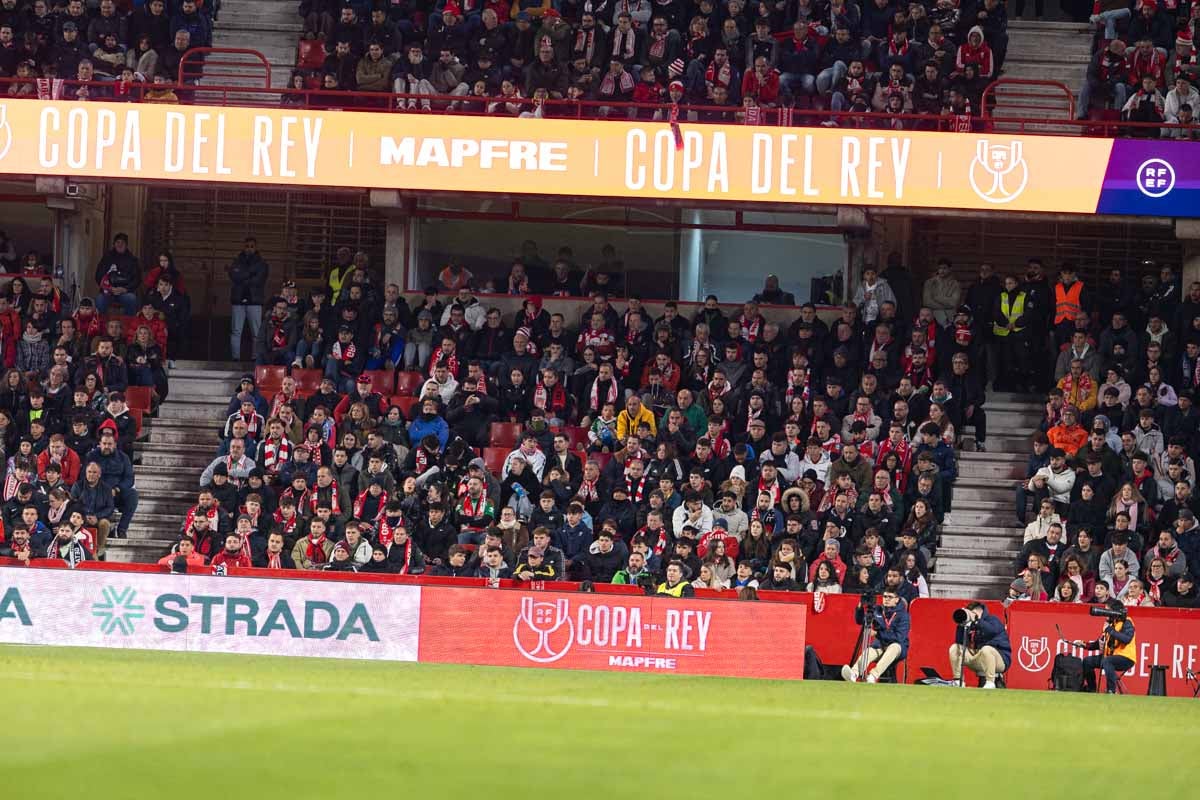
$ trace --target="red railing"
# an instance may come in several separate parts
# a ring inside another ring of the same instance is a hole
[[[988,85],[982,94],[982,110],[985,117],[992,117],[995,106],[1003,106],[1003,99],[1018,98],[1025,100],[1047,101],[1056,97],[1042,92],[1034,92],[1021,90],[1011,91],[1009,87],[1043,88],[1062,92],[1066,99],[1068,108],[1068,119],[1073,120],[1075,116],[1075,97],[1070,88],[1058,81],[1009,78],[1002,77]],[[1055,112],[1063,110],[1061,104],[1023,103],[1018,108]],[[1061,117],[1046,118],[1047,123],[1061,121]],[[995,92],[999,88],[1005,91],[998,97]],[[1006,117],[1002,119],[1006,122],[1011,118]]]
[[[341,110],[412,114],[438,114],[462,116],[515,115],[524,111],[539,117],[562,119],[667,120],[671,106],[666,104],[547,99],[539,103],[531,98],[472,97],[312,89],[268,88],[228,85],[210,85],[189,81],[173,84],[161,84],[64,81],[60,99],[73,100],[77,89],[88,86],[91,100],[112,99],[138,103],[152,90],[173,90],[181,103],[191,103],[202,92],[204,104],[228,107],[288,107],[319,110]],[[1009,117],[934,115],[908,113],[854,112],[792,108],[753,108],[687,104],[679,106],[678,119],[683,124],[752,124],[768,126],[809,127],[834,124],[840,127],[965,132],[989,132],[1002,124],[1009,133],[1045,134],[1045,125],[1074,128],[1079,134],[1093,137],[1156,136],[1158,132],[1176,129],[1198,130],[1194,125],[1037,117]],[[36,83],[30,79],[0,78],[0,95],[12,99],[38,99]],[[503,108],[488,110],[496,103],[516,110]]]
[[[206,79],[223,78],[244,79],[255,76],[237,72],[229,72],[229,68],[262,68],[263,72],[262,88],[269,90],[271,86],[271,66],[261,52],[252,49],[199,47],[187,50],[180,59],[177,76],[177,84],[184,84],[188,79],[202,76]],[[240,56],[244,60],[235,60]]]

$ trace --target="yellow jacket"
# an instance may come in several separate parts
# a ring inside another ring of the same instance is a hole
[[[617,417],[617,439],[623,441],[631,434],[636,434],[637,427],[643,422],[647,423],[653,436],[657,436],[657,424],[654,416],[646,406],[642,405],[636,417],[631,417],[628,410],[623,410]]]

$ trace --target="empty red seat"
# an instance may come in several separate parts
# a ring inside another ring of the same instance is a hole
[[[585,449],[588,444],[588,434],[587,429],[579,426],[566,426],[563,430],[570,440],[572,449]]]
[[[396,374],[395,379],[395,394],[414,396],[418,394],[426,379],[422,373],[410,371],[403,371]]]
[[[488,471],[497,476],[501,475],[504,463],[512,448],[488,447],[483,450],[482,458]]]
[[[149,412],[151,409],[152,387],[146,386],[128,386],[125,391],[126,402],[130,409],[134,409]]]
[[[414,405],[418,402],[419,398],[413,396],[393,395],[391,398],[391,403],[399,407],[406,418],[408,418]]]
[[[387,370],[373,370],[363,373],[370,377],[371,382],[370,386],[372,392],[384,395],[390,395],[394,393],[394,373]]]
[[[286,367],[280,366],[257,366],[254,373],[256,385],[260,392],[268,390],[278,390],[281,386],[286,373]]]
[[[497,448],[505,448],[510,451],[516,447],[523,429],[522,423],[504,422],[493,422],[490,426],[489,434],[491,446]]]
[[[612,454],[610,453],[597,452],[595,453],[588,454],[587,459],[596,461],[602,471],[612,459]]]
[[[318,390],[323,374],[321,369],[314,369],[292,368],[291,375],[297,383],[297,388],[302,392],[314,393]]]

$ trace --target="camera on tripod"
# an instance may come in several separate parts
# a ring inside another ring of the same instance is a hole
[[[875,592],[867,591],[860,596],[860,607],[864,614],[882,613],[883,607],[878,601],[878,597]]]

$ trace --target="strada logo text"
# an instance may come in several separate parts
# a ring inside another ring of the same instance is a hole
[[[574,648],[577,653],[599,654],[605,658],[607,667],[659,670],[676,670],[678,655],[703,654],[707,649],[712,612],[683,609],[666,609],[662,624],[644,621],[641,607],[582,603],[563,598],[551,601],[539,601],[532,597],[523,597],[512,631],[514,644],[524,658],[537,664],[551,664],[563,658]]]

